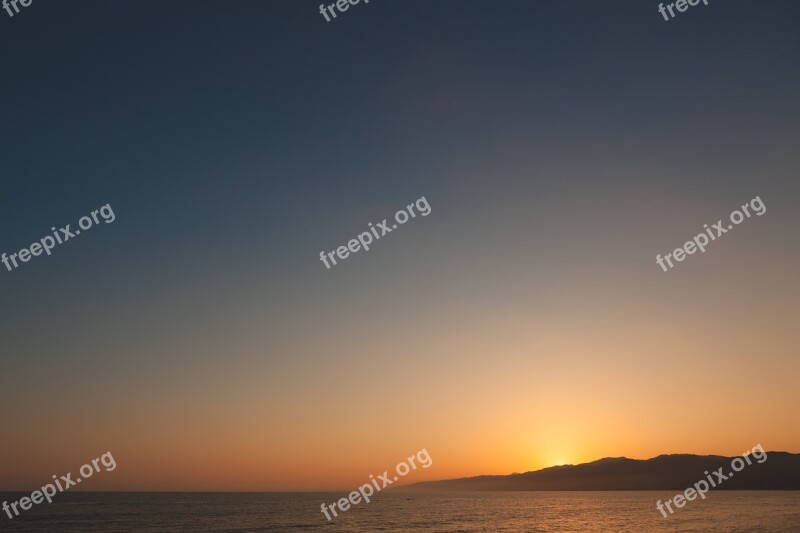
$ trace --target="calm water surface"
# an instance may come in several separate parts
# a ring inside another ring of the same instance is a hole
[[[359,504],[328,523],[320,511],[320,504],[344,497],[339,493],[289,493],[231,494],[161,493],[59,494],[51,505],[44,503],[10,521],[4,512],[0,517],[0,531],[64,533],[109,532],[361,532],[384,531],[413,532],[686,532],[710,533],[721,532],[800,532],[800,492],[735,491],[710,493],[705,501],[691,502],[666,519],[655,508],[655,500],[671,498],[675,493],[654,492],[516,492],[428,494],[386,493],[368,504]],[[0,494],[3,500],[15,501],[25,494]]]

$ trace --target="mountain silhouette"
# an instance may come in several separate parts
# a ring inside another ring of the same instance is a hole
[[[736,457],[703,456],[684,454],[661,455],[647,460],[637,460],[625,458],[605,458],[586,464],[557,466],[520,474],[500,475],[488,475],[439,481],[423,482],[401,487],[406,490],[462,491],[554,491],[672,490],[681,491],[698,481],[707,478],[706,471],[717,481],[713,473],[721,467],[723,474],[729,478],[717,484],[716,490],[800,490],[800,455],[783,452],[766,452],[767,459],[760,464],[754,456],[750,455],[751,465],[746,463],[740,472],[734,472],[730,463]]]

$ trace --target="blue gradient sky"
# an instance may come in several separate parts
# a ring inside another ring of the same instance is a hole
[[[313,1],[50,2],[38,0],[11,20],[1,11],[0,250],[10,254],[109,202],[118,217],[10,273],[0,269],[1,404],[0,489],[26,488],[110,449],[120,467],[88,489],[269,490],[344,487],[427,446],[436,465],[418,476],[440,477],[517,471],[611,455],[641,457],[675,452],[736,454],[760,441],[766,448],[799,452],[797,376],[798,255],[800,139],[800,5],[793,1],[711,1],[664,23],[653,1],[371,1],[326,24]],[[758,194],[768,209],[665,274],[654,261]],[[433,210],[328,271],[318,258],[424,194]],[[685,397],[696,398],[679,412],[669,406]]]

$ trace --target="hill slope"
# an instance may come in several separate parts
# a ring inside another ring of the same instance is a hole
[[[717,456],[677,455],[663,455],[647,460],[636,460],[624,458],[608,458],[585,464],[558,466],[521,474],[476,477],[418,483],[401,488],[407,490],[480,491],[509,491],[524,490],[537,491],[664,490],[669,489],[682,490],[705,478],[705,470],[710,474],[722,466],[722,474],[730,478],[717,485],[720,490],[800,490],[800,455],[783,452],[767,452],[767,460],[760,464],[751,456],[752,463],[732,475],[731,462],[733,458]]]

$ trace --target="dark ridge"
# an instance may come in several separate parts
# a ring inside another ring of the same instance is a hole
[[[718,482],[712,472],[722,467],[722,473],[729,478],[718,484],[715,490],[800,490],[800,455],[783,452],[766,452],[766,461],[763,454],[759,455],[761,463],[752,455],[748,456],[753,464],[745,464],[740,472],[733,472],[731,461],[736,457],[690,455],[686,454],[662,455],[646,460],[637,460],[625,458],[605,458],[586,464],[556,466],[521,474],[499,475],[484,475],[475,477],[418,483],[403,487],[403,490],[478,491],[542,491],[683,490],[706,477],[706,470]]]

